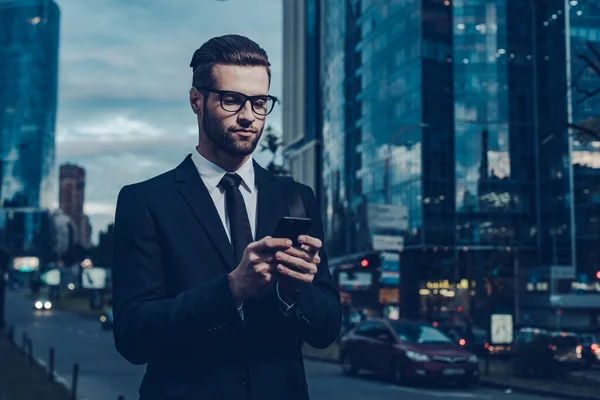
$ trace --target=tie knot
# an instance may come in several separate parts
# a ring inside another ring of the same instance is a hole
[[[226,190],[233,187],[239,187],[240,183],[241,183],[242,179],[237,173],[231,174],[232,173],[228,173],[224,175],[219,184],[219,186],[225,190]]]

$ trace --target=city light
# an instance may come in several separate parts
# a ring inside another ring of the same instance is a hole
[[[361,266],[364,267],[368,267],[369,263],[370,262],[366,259],[363,259],[361,262]]]
[[[596,276],[596,278],[600,280],[600,271],[597,271]]]

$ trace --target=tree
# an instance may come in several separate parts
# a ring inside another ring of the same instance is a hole
[[[581,96],[576,99],[576,104],[581,104],[600,94],[600,49],[590,41],[586,41],[586,46],[590,54],[579,54],[576,58],[582,61],[584,65],[575,76],[572,83],[573,90]],[[570,123],[566,126],[574,130],[574,134],[580,141],[585,142],[600,140],[600,121],[596,118],[590,118],[578,123]],[[591,88],[585,87],[581,80],[588,72],[594,74],[598,79],[597,87]]]
[[[286,175],[288,172],[283,165],[278,164],[276,161],[277,156],[282,146],[282,141],[281,136],[276,133],[272,126],[268,126],[265,131],[265,135],[264,136],[261,144],[261,148],[260,152],[268,151],[271,155],[271,160],[268,165],[267,168],[268,171],[275,175]]]

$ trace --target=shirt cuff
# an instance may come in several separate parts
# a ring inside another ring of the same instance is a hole
[[[291,305],[284,301],[281,295],[280,296],[278,281],[276,284],[276,292],[280,302],[280,309],[285,316],[291,316],[293,315],[294,307],[296,304],[296,302],[292,303]]]

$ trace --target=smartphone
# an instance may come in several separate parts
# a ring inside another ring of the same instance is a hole
[[[276,228],[272,235],[273,238],[286,238],[292,241],[294,246],[299,245],[297,238],[301,235],[308,234],[310,228],[312,223],[312,220],[308,218],[301,218],[287,217],[287,216],[280,219]]]

